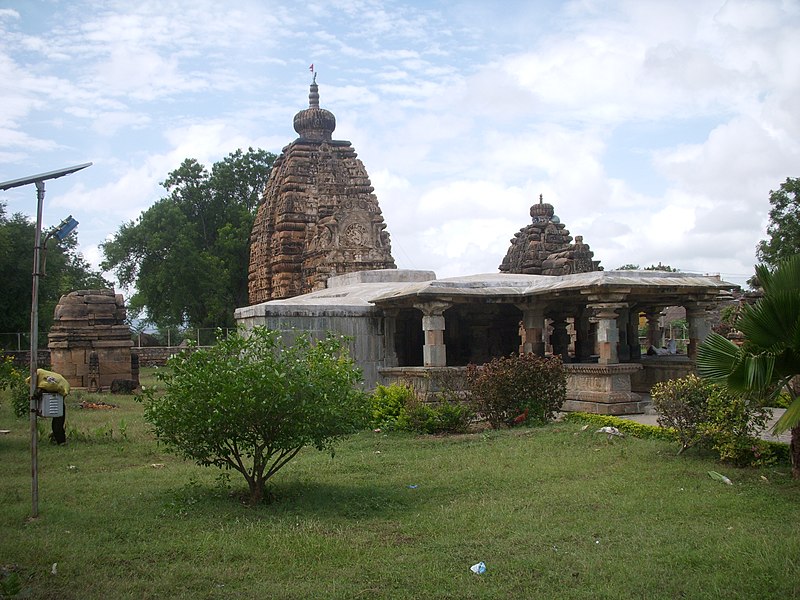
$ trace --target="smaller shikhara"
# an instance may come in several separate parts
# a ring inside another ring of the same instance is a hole
[[[603,270],[598,261],[593,260],[593,253],[584,241],[582,236],[576,236],[574,243],[569,231],[555,214],[553,205],[544,202],[540,194],[539,203],[531,206],[530,211],[532,222],[515,234],[511,241],[511,245],[499,268],[500,272],[539,275],[565,275]]]

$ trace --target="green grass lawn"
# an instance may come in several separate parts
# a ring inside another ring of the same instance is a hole
[[[240,503],[246,483],[236,472],[227,477],[166,454],[143,424],[141,406],[128,396],[104,396],[99,399],[120,405],[112,410],[80,410],[75,395],[68,397],[67,428],[72,438],[64,448],[42,441],[39,452],[40,517],[30,521],[30,452],[27,420],[15,420],[5,397],[0,412],[0,428],[13,430],[0,438],[0,568],[18,575],[24,598],[81,599],[154,598],[584,598],[589,599],[800,598],[800,485],[789,478],[789,467],[757,470],[728,468],[694,451],[676,458],[677,447],[664,441],[627,438],[611,443],[574,423],[557,423],[541,428],[440,437],[364,432],[338,445],[335,458],[308,448],[273,479],[274,502],[251,509]],[[709,478],[708,470],[721,471],[734,481],[731,487]],[[468,568],[483,560],[488,570],[475,576]]]

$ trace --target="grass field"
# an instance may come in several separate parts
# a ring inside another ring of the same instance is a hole
[[[13,431],[0,437],[0,562],[6,584],[20,582],[19,598],[77,599],[156,598],[631,598],[787,599],[800,597],[800,485],[789,478],[789,468],[733,470],[695,452],[676,458],[676,447],[664,441],[627,438],[613,442],[569,422],[539,428],[443,437],[363,432],[339,445],[334,458],[308,448],[273,479],[274,502],[250,509],[240,502],[245,480],[193,465],[165,453],[142,422],[142,407],[129,396],[93,396],[119,406],[109,410],[81,410],[75,394],[67,398],[69,443],[59,448],[42,441],[39,453],[40,517],[30,521],[30,454],[27,421],[14,419],[5,397],[0,412],[0,428]],[[709,478],[708,470],[721,471],[734,481],[731,487]],[[488,568],[482,576],[471,573],[469,567],[482,560]]]

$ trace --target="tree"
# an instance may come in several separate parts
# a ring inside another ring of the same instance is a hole
[[[170,193],[140,215],[137,221],[124,223],[111,240],[102,245],[104,256],[102,267],[114,272],[121,285],[136,288],[129,301],[132,315],[144,314],[147,320],[163,328],[187,325],[198,327],[230,327],[234,325],[233,313],[235,308],[246,305],[248,300],[249,239],[257,207],[275,158],[275,154],[250,148],[245,152],[238,150],[213,165],[210,173],[196,159],[186,159],[161,185]]]
[[[644,268],[643,270],[650,271],[679,272],[679,270],[668,265],[664,265],[659,261],[658,265],[651,264],[650,266]],[[637,264],[626,264],[617,268],[617,270],[640,270],[640,266]]]
[[[724,385],[733,391],[759,393],[764,399],[770,399],[785,390],[789,393],[792,403],[774,427],[775,434],[791,429],[791,452],[794,478],[800,478],[800,400],[798,396],[800,369],[800,253],[780,262],[773,271],[765,265],[757,265],[756,272],[765,294],[753,305],[743,306],[736,326],[746,339],[740,348],[719,334],[711,333],[699,349],[697,363],[701,376]]]
[[[6,216],[5,203],[0,202],[0,297],[0,333],[26,332],[30,330],[33,254],[35,239],[35,224],[21,213],[15,213],[10,218]],[[111,284],[89,265],[77,250],[76,234],[59,241],[52,237],[48,242],[46,252],[42,253],[46,276],[39,278],[39,326],[41,331],[48,331],[53,321],[55,307],[62,295],[78,289],[110,288]],[[39,339],[47,340],[45,335]]]
[[[144,417],[153,425],[156,435],[171,450],[204,466],[215,466],[240,472],[248,482],[250,504],[257,504],[264,498],[266,482],[306,446],[313,446],[320,450],[331,450],[336,440],[365,426],[369,413],[367,395],[355,386],[361,381],[361,374],[344,350],[343,339],[331,336],[312,344],[307,335],[300,335],[291,345],[282,343],[279,332],[256,328],[246,334],[239,332],[209,348],[186,351],[169,360],[167,369],[157,375],[167,385],[162,396],[151,389],[146,394]]]
[[[768,239],[760,241],[756,250],[756,254],[759,261],[775,268],[780,262],[800,253],[800,178],[787,178],[777,191],[770,191],[770,201],[769,224],[767,228]]]

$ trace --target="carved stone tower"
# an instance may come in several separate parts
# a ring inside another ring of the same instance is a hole
[[[603,270],[598,261],[593,261],[593,253],[587,244],[583,243],[583,236],[576,236],[574,245],[569,232],[554,213],[554,207],[550,204],[544,203],[541,194],[538,203],[530,207],[532,223],[518,231],[511,241],[511,245],[499,268],[500,272],[545,275],[562,275]]]
[[[310,86],[309,107],[294,116],[294,129],[300,136],[283,149],[273,166],[252,230],[249,270],[249,304],[295,296],[324,288],[329,277],[355,271],[396,268],[385,223],[366,170],[349,141],[332,140],[336,122],[333,113],[319,107],[318,87],[315,81]]]

